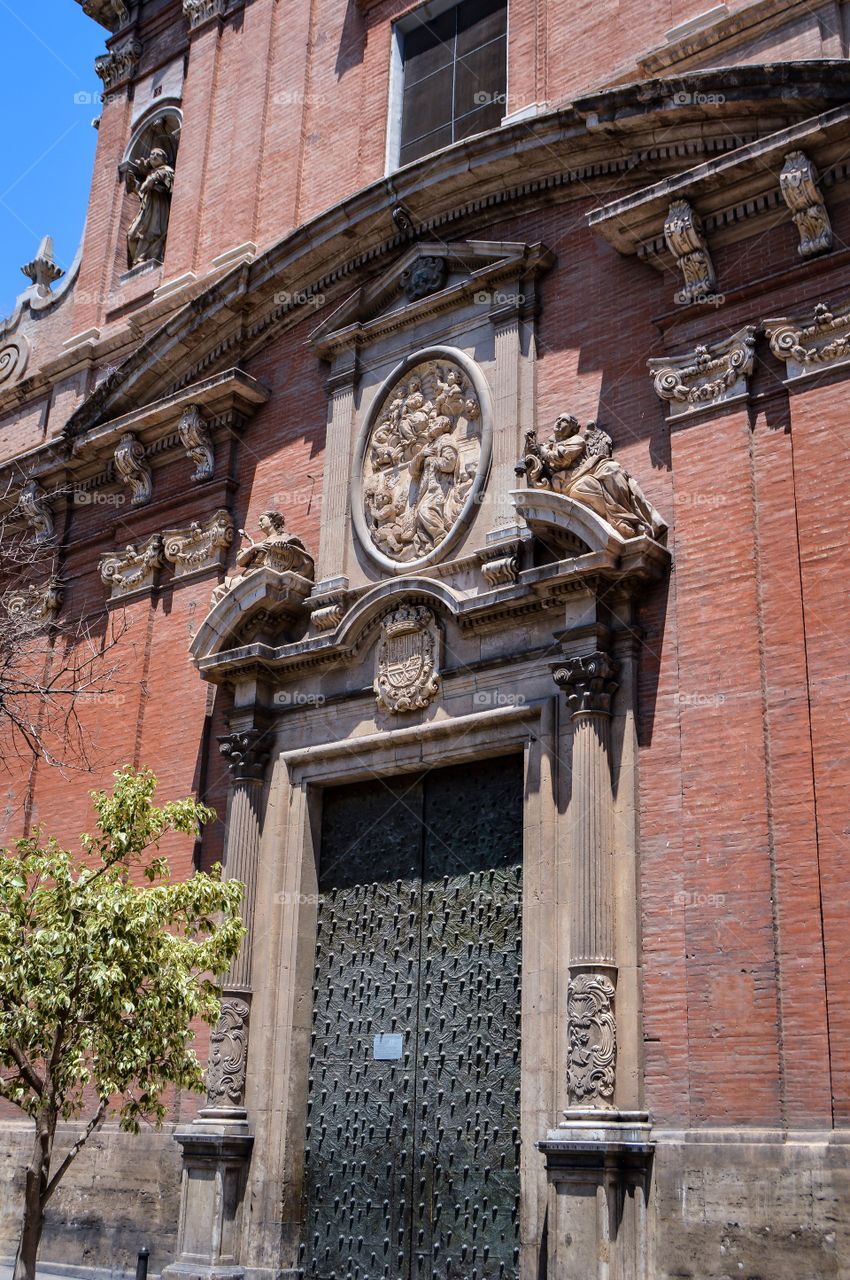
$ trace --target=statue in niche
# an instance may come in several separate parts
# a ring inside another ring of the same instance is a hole
[[[420,364],[388,392],[368,442],[364,465],[364,503],[367,527],[374,546],[387,557],[400,562],[416,561],[437,549],[457,523],[478,472],[480,453],[480,408],[475,392],[462,370],[447,361],[438,360]]]
[[[524,472],[531,487],[551,489],[587,506],[625,538],[644,535],[659,539],[667,529],[666,523],[644,494],[639,484],[613,457],[612,438],[593,421],[583,428],[573,415],[563,414],[558,417],[552,434],[547,441],[538,443],[535,430],[527,432],[525,457],[516,470]]]
[[[141,206],[128,231],[128,264],[130,269],[147,262],[159,262],[163,260],[170,213],[174,179],[174,170],[165,151],[155,146],[147,157],[130,163],[126,170],[127,187],[137,193]]]
[[[258,522],[263,538],[257,542],[243,529],[239,530],[240,536],[248,540],[249,545],[241,549],[237,555],[237,569],[241,571],[227,577],[213,593],[212,604],[216,604],[227,595],[236,582],[263,568],[269,568],[279,573],[294,572],[312,581],[314,574],[314,563],[302,540],[287,531],[284,517],[279,511],[269,510],[260,515]]]

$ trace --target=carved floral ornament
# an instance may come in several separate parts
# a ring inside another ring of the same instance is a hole
[[[384,568],[394,572],[426,566],[447,554],[468,519],[485,480],[489,461],[491,431],[488,391],[479,371],[462,353],[439,347],[407,362],[378,395],[363,429],[357,451],[352,486],[354,493],[353,514],[358,536],[367,553]]]
[[[792,215],[800,240],[798,251],[801,257],[808,258],[828,251],[832,248],[833,236],[830,219],[818,183],[818,176],[814,164],[801,150],[787,154],[780,176],[780,187],[783,198]]]
[[[237,1105],[243,1100],[247,1065],[249,1007],[246,1001],[235,998],[224,998],[221,1003],[221,1013],[217,1024],[210,1037],[210,1054],[207,1077],[208,1103]]]
[[[163,562],[163,546],[161,534],[155,533],[144,542],[137,545],[128,544],[123,551],[116,551],[101,557],[100,570],[102,581],[110,587],[112,600],[134,593],[152,589],[156,581],[156,576]]]
[[[216,512],[210,519],[203,523],[196,521],[181,529],[166,530],[163,535],[165,559],[175,565],[175,577],[181,577],[209,570],[222,565],[225,553],[232,543],[234,536],[233,523],[227,511],[223,509]]]

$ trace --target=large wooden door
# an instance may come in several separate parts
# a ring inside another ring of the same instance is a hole
[[[312,1280],[509,1280],[518,1275],[522,773],[520,757],[507,757],[428,773],[328,790],[323,804],[319,913],[307,1130],[303,1267]]]

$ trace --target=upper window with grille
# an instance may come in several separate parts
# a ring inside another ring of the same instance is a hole
[[[401,122],[397,162],[402,165],[473,134],[498,126],[506,111],[507,47],[507,0],[465,0],[430,17],[438,6],[431,4],[407,17],[397,33],[403,84],[400,105]]]

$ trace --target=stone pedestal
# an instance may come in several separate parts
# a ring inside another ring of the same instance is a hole
[[[241,1280],[244,1272],[238,1261],[241,1211],[247,1170],[253,1140],[246,1120],[215,1123],[201,1120],[174,1134],[183,1151],[180,1224],[178,1241],[179,1259],[163,1271],[163,1276],[176,1280]]]
[[[545,1157],[549,1187],[549,1232],[547,1280],[649,1280],[647,1205],[653,1147],[646,1113],[572,1108],[566,1120],[537,1145]]]

